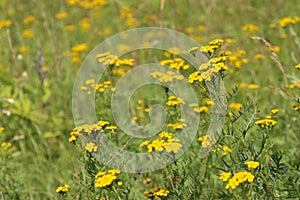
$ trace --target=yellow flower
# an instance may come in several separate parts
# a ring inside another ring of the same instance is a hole
[[[107,130],[111,130],[113,133],[117,128],[117,126],[107,126],[106,128]]]
[[[261,125],[259,126],[266,127],[264,126],[268,127],[271,127],[276,125],[277,123],[275,120],[271,119],[262,119],[255,122],[256,125]]]
[[[216,140],[214,137],[209,135],[204,135],[206,136],[202,136],[198,138],[198,141],[200,141],[202,146],[202,147],[206,148],[210,148],[211,147],[215,144]]]
[[[61,13],[57,13],[55,16],[56,19],[64,19],[68,17],[68,13],[64,12],[59,12]]]
[[[231,173],[229,172],[224,172],[220,174],[220,179],[224,182],[228,181],[229,177],[230,179]]]
[[[57,193],[61,194],[65,194],[67,191],[68,193],[68,191],[70,187],[68,184],[63,185],[65,186],[61,186],[57,187],[56,192]]]
[[[245,163],[249,169],[255,169],[259,166],[259,162],[253,161],[248,161]]]
[[[234,189],[241,184],[241,183],[246,182],[252,183],[255,177],[252,173],[244,171],[245,172],[239,172],[235,174],[234,175],[231,179],[230,178],[226,186],[224,187],[227,189],[231,188]]]
[[[256,84],[249,84],[248,87],[250,89],[258,89],[260,86]]]
[[[19,48],[18,51],[19,53],[24,54],[30,51],[30,47],[28,46],[23,46]]]
[[[66,25],[64,28],[64,30],[69,31],[71,31],[75,29],[75,26],[73,25]]]
[[[12,144],[9,142],[3,142],[2,141],[1,146],[4,150],[6,150],[12,147]]]
[[[148,191],[144,192],[144,196],[151,198],[155,197],[156,196],[161,197],[165,197],[169,195],[170,191],[161,187],[162,186],[158,186]]]
[[[149,142],[148,140],[144,141],[140,144],[140,147],[146,146],[150,143]]]
[[[169,143],[166,144],[164,148],[165,148],[166,152],[171,153],[171,152],[175,153],[175,154],[179,152],[179,151],[182,146],[179,142],[178,138],[176,141],[176,139],[172,139]]]
[[[102,127],[103,127],[110,124],[108,121],[104,121],[100,120],[98,123],[99,126]]]
[[[75,46],[73,46],[71,50],[73,51],[71,52],[81,53],[79,52],[86,51],[88,48],[87,44],[83,43],[82,43],[80,44],[79,44]]]
[[[32,23],[35,19],[35,17],[31,15],[32,16],[29,16],[23,19],[23,24],[28,24]]]
[[[122,186],[123,184],[123,182],[122,181],[118,181],[117,184],[118,186]]]
[[[0,126],[0,133],[2,133],[5,129],[4,128]]]
[[[255,60],[261,60],[265,59],[265,55],[261,54],[256,54],[254,57]]]
[[[296,104],[293,106],[294,110],[299,111],[300,111],[300,104]]]
[[[173,107],[177,106],[181,104],[185,104],[184,100],[182,98],[178,98],[175,96],[171,96],[168,98],[168,102],[167,100],[166,105],[169,106]]]
[[[198,108],[194,108],[193,111],[197,113],[207,113],[209,109],[207,108],[209,107],[203,106],[202,106]]]
[[[230,103],[228,107],[231,109],[234,109],[239,111],[243,106],[241,103],[231,103],[231,105]]]
[[[98,148],[96,144],[92,142],[90,142],[86,144],[85,149],[86,150],[89,152],[96,152]]]
[[[3,28],[7,28],[11,26],[12,25],[12,21],[10,20],[3,20],[5,21],[0,20],[0,30]]]
[[[33,36],[33,32],[29,29],[25,29],[22,31],[22,35],[26,38],[32,38]]]
[[[300,70],[300,63],[296,65],[295,68]]]
[[[95,177],[96,181],[95,182],[95,188],[101,188],[111,185],[114,180],[116,180],[117,177],[115,176],[118,174],[120,174],[120,170],[109,170],[108,173],[102,172],[98,172],[96,176]],[[117,183],[121,185],[122,185],[122,181],[121,183]]]
[[[273,46],[274,52],[278,53],[279,51],[280,53],[280,47],[278,46]]]
[[[260,29],[258,27],[252,24],[247,24],[243,26],[242,29],[244,32],[250,32],[251,33],[256,32]]]

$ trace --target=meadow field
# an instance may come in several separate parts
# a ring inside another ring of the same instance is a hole
[[[151,1],[129,0],[0,0],[0,200],[28,199],[121,200],[160,199],[164,200],[241,199],[300,199],[300,5],[298,1],[270,0],[256,1],[234,0],[155,0]]]

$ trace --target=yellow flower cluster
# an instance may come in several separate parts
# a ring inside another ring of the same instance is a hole
[[[67,0],[67,2],[68,4],[73,6],[76,5],[84,9],[89,9],[96,8],[98,6],[102,6],[106,5],[106,1],[104,0]]]
[[[12,25],[12,21],[10,20],[0,20],[0,30],[4,28],[7,28],[11,26]]]
[[[22,47],[18,48],[18,52],[21,54],[24,54],[30,51],[30,47],[28,46],[20,46]]]
[[[103,188],[112,184],[113,181],[117,179],[117,177],[116,175],[121,173],[120,170],[112,169],[113,170],[109,170],[106,174],[106,172],[98,172],[95,177],[96,181],[95,182],[95,188]],[[121,182],[117,185],[122,185]]]
[[[4,127],[0,126],[0,134],[5,130]]]
[[[245,163],[249,169],[255,169],[259,166],[259,162],[253,161],[248,161]]]
[[[183,80],[184,78],[184,76],[180,74],[178,74],[172,71],[167,71],[166,73],[158,72],[153,72],[151,73],[151,77],[156,78],[161,82],[164,83],[172,82],[174,80]]]
[[[170,58],[172,56],[176,56],[177,55],[181,53],[179,52],[181,52],[179,48],[174,47],[169,49],[163,54],[167,57]]]
[[[165,197],[169,195],[170,191],[161,187],[162,186],[158,186],[148,191],[144,192],[144,196],[151,198],[158,197]]]
[[[160,64],[165,66],[169,66],[171,69],[175,69],[179,71],[179,70],[183,69],[184,70],[188,70],[190,66],[184,62],[185,61],[181,58],[175,58],[173,59],[169,59],[160,61]]]
[[[231,173],[229,172],[225,172],[221,173],[219,178],[224,182],[227,182],[231,176]]]
[[[299,103],[294,105],[293,106],[294,110],[299,111],[300,111],[300,104]]]
[[[199,50],[200,50],[200,52],[204,53],[208,53],[209,55],[213,55],[213,54],[218,52],[223,44],[224,42],[223,40],[219,39],[215,39],[213,40],[208,44],[210,45],[205,46],[201,46]],[[195,50],[199,48],[195,47],[194,47],[189,50],[190,54],[191,53],[195,51]]]
[[[94,130],[95,132],[98,131],[103,130],[105,126],[105,129],[109,128],[109,126],[106,126],[110,124],[108,121],[104,121],[100,120],[97,124],[84,124],[74,128],[70,133],[69,142],[71,142],[76,141],[80,134],[86,133],[87,134],[91,134]]]
[[[169,97],[168,98],[168,99],[166,103],[167,106],[173,107],[177,106],[181,104],[185,104],[184,100],[182,98],[178,98],[175,96],[171,96]]]
[[[227,154],[232,152],[232,151],[229,147],[225,145],[223,146],[219,144],[216,148],[211,151],[214,152],[220,152],[221,151],[223,156],[227,155]]]
[[[86,150],[91,153],[92,152],[96,152],[98,148],[99,147],[95,144],[96,143],[90,142],[86,144],[85,149]]]
[[[112,87],[112,82],[110,81],[105,81],[102,83],[96,84],[94,80],[95,79],[89,79],[85,81],[85,83],[86,85],[80,87],[81,90],[86,91],[87,91],[88,94],[91,94],[93,92],[98,92],[103,93],[107,90],[110,89],[111,92],[114,92],[116,88]]]
[[[74,63],[80,63],[82,60],[80,56],[80,53],[84,51],[88,50],[88,48],[87,44],[83,43],[76,45],[71,48],[71,62]]]
[[[171,127],[175,130],[182,129],[188,125],[184,123],[184,119],[183,118],[179,124],[178,122],[173,124],[171,123],[167,124],[168,127]]]
[[[205,135],[198,138],[198,141],[200,141],[202,146],[202,147],[206,148],[210,148],[213,147],[216,142],[216,141],[215,137],[209,135]]]
[[[63,185],[65,186],[61,186],[57,187],[56,192],[57,193],[61,194],[65,194],[67,191],[68,193],[68,191],[70,187],[68,184]]]
[[[12,147],[12,143],[8,142],[3,142],[2,141],[1,146],[4,150],[6,150]]]
[[[288,85],[286,86],[291,89],[300,88],[300,80],[296,81],[295,82]]]
[[[210,110],[209,109],[207,106],[200,106],[199,108],[198,104],[194,103],[190,104],[189,107],[193,108],[193,111],[197,113],[206,113]],[[213,104],[209,104],[211,103],[206,100],[208,99],[204,100],[204,103],[207,105],[211,105]],[[208,103],[208,104],[205,103],[209,102]]]
[[[238,111],[244,106],[240,103],[230,103],[228,106],[229,109],[233,109]]]
[[[296,65],[295,68],[300,70],[300,63]]]
[[[222,173],[220,176],[220,180],[222,178],[223,181],[226,182],[228,179],[228,182],[226,186],[224,187],[227,189],[234,189],[240,185],[241,183],[246,182],[252,183],[253,182],[255,177],[252,173],[246,171],[240,172],[239,172],[235,174],[234,175],[231,179],[228,178],[232,175],[228,173],[226,174]],[[224,181],[225,179],[226,181]]]
[[[82,31],[86,31],[91,28],[91,25],[90,20],[91,22],[90,18],[86,17],[82,19],[81,19],[79,23],[80,25],[80,27]]]
[[[244,54],[245,56],[247,52],[245,50],[239,49],[240,50],[236,50],[238,51],[234,53],[229,51],[226,51],[226,53],[229,57],[229,61],[230,65],[231,65],[237,69],[240,69],[242,65],[246,64],[248,63],[248,59],[246,58],[244,58]]]
[[[104,52],[106,53],[98,54],[96,57],[98,61],[99,62],[103,64],[103,65],[107,65],[119,67],[119,66],[124,65],[133,66],[134,60],[133,58],[129,59],[120,59],[115,55],[110,54],[110,52]]]
[[[271,113],[272,114],[265,116],[265,119],[262,119],[255,122],[256,125],[260,125],[262,127],[272,127],[276,125],[277,123],[278,122],[274,120],[279,117],[276,114],[280,111],[277,109],[273,109],[272,108]]]
[[[159,134],[159,138],[152,141],[151,143],[147,140],[141,143],[140,146],[141,147],[147,147],[149,153],[153,152],[154,151],[152,150],[161,152],[164,150],[169,153],[173,152],[173,153],[177,154],[182,146],[179,142],[180,142],[180,140],[176,138],[173,138],[173,134],[165,131],[164,131]]]
[[[294,25],[295,24],[299,22],[300,21],[300,17],[297,16],[293,17],[289,16],[284,18],[279,19],[278,23],[281,27],[285,27],[289,25],[290,24]]]
[[[252,24],[247,24],[243,26],[242,29],[244,32],[250,32],[251,33],[256,32],[260,29],[258,27]]]
[[[32,38],[33,36],[33,31],[32,33],[31,29],[24,29],[22,32],[22,36],[25,38]]]
[[[30,16],[27,17],[23,19],[23,24],[27,24],[26,25],[31,23],[35,20],[35,16],[30,15]]]
[[[125,23],[127,27],[131,28],[136,27],[139,25],[139,21],[134,16],[134,8],[127,6],[123,6],[122,8],[121,6],[120,13],[119,11],[120,17],[121,19],[125,19]]]
[[[68,17],[68,13],[64,12],[59,12],[61,13],[57,13],[55,16],[55,18],[61,20],[59,19],[64,19]]]

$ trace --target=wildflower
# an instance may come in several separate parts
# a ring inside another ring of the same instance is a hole
[[[158,186],[148,191],[144,192],[144,196],[151,198],[158,196],[159,197],[165,197],[169,195],[170,191],[161,187],[162,186]]]
[[[271,112],[273,114],[277,114],[279,111],[279,109],[272,109]]]
[[[6,150],[12,147],[12,144],[9,142],[3,142],[2,141],[1,146],[4,150]]]
[[[57,187],[56,192],[56,193],[63,194],[67,193],[70,187],[68,184],[63,185],[65,186],[61,186]]]
[[[245,172],[239,172],[235,174],[234,175],[231,179],[230,178],[226,186],[224,187],[227,189],[231,188],[234,189],[242,183],[248,181],[246,182],[252,183],[255,177],[252,173],[244,171]]]
[[[300,104],[296,104],[293,106],[294,110],[299,111],[300,111]]]
[[[101,188],[111,185],[113,181],[117,179],[117,174],[120,174],[120,170],[109,170],[108,173],[104,172],[98,172],[95,177],[96,181],[95,182],[95,188]]]
[[[0,127],[0,134],[5,130],[1,125]]]
[[[258,27],[252,24],[247,24],[243,26],[242,29],[244,32],[250,32],[251,33],[256,32],[260,29]]]
[[[300,63],[296,65],[295,68],[300,70]]]
[[[207,108],[209,107],[203,106],[202,106],[198,108],[194,108],[193,111],[197,113],[207,113],[209,109]]]
[[[104,121],[100,120],[98,123],[99,126],[102,127],[103,127],[110,124],[108,121]]]
[[[203,77],[202,77],[200,72],[197,71],[195,72],[191,74],[190,73],[189,80],[188,82],[190,83],[199,82],[201,82],[199,83],[203,82],[204,78],[203,80]]]
[[[3,20],[5,21],[0,20],[0,30],[3,28],[7,28],[11,26],[12,25],[12,21],[10,20]]]
[[[90,19],[88,18],[83,18],[80,22],[80,26],[81,30],[86,31],[88,28],[89,30],[91,26],[90,22]]]
[[[64,30],[68,31],[72,31],[76,28],[75,27],[74,25],[66,25],[64,28]]]
[[[221,39],[215,39],[213,40],[209,43],[209,44],[213,46],[215,45],[219,46],[223,45],[224,41]]]
[[[111,130],[113,133],[117,128],[117,126],[107,126],[106,128],[107,130]]]
[[[228,107],[231,109],[239,110],[244,106],[240,103],[231,103],[231,105],[230,103]]]
[[[19,53],[24,54],[30,51],[30,47],[28,46],[23,46],[19,48],[18,51]]]
[[[85,149],[86,150],[91,153],[92,152],[96,152],[98,148],[96,144],[92,142],[90,142],[86,144]]]
[[[174,73],[176,72],[170,71],[165,72],[167,73],[156,72],[152,72],[151,75],[153,78],[157,78],[160,82],[165,83],[172,82],[174,80],[183,80],[184,78],[184,76],[179,74]]]
[[[175,96],[171,96],[168,98],[168,102],[167,100],[166,105],[169,106],[173,107],[177,106],[181,104],[185,104],[184,100],[182,98],[178,98]]]
[[[223,149],[222,155],[227,155],[228,151],[230,153],[233,151],[227,146],[223,146],[223,147],[222,151]]]
[[[291,24],[292,25],[293,25],[300,21],[300,17],[289,17],[291,16],[279,19],[278,24],[282,27],[284,28],[285,27]]]
[[[71,52],[81,53],[79,52],[85,51],[89,48],[88,47],[85,43],[80,43],[82,44],[79,44],[75,46],[73,46],[71,50],[73,51]]]
[[[171,139],[171,141],[170,142],[166,144],[166,146],[164,147],[167,153],[168,151],[168,153],[172,152],[176,154],[177,154],[180,149],[182,146],[179,142],[179,139]]]
[[[160,61],[160,63],[161,65],[168,66],[172,69],[174,69],[178,70],[178,71],[182,69],[184,70],[188,70],[190,66],[184,62],[185,61],[181,58],[175,58],[173,59],[164,60]]]
[[[140,147],[147,146],[149,143],[149,141],[147,140],[145,141],[140,144]]]
[[[227,180],[231,177],[231,173],[229,172],[224,172],[220,174],[220,179],[224,182],[229,181]]]
[[[32,38],[33,36],[33,32],[29,29],[25,29],[22,31],[22,35],[26,38]]]
[[[271,127],[276,125],[277,123],[275,120],[271,119],[262,119],[255,122],[256,125],[261,125],[259,126],[266,127],[264,126],[268,127]]]
[[[245,163],[249,169],[255,169],[259,166],[259,162],[253,161],[248,161]]]
[[[188,126],[184,123],[181,124],[177,123],[171,124],[173,123],[170,123],[166,126],[171,127],[176,130],[180,129],[184,129],[182,128]]]
[[[202,136],[198,138],[198,141],[200,141],[202,146],[202,147],[206,148],[210,148],[215,144],[216,140],[213,136],[207,135],[203,136]]]
[[[68,13],[64,12],[59,12],[61,13],[57,13],[55,16],[55,18],[61,20],[59,19],[64,19],[68,17]]]
[[[281,52],[280,51],[280,47],[278,46],[273,46],[273,49],[275,53]]]
[[[255,60],[261,60],[265,59],[265,55],[261,54],[256,54],[254,57]]]
[[[257,84],[249,84],[248,87],[250,89],[258,89],[260,86]]]
[[[118,181],[117,184],[118,186],[122,186],[123,184],[123,182],[122,181]]]
[[[27,24],[25,25],[32,23],[35,19],[35,17],[31,15],[32,16],[29,16],[23,19],[23,24]]]

